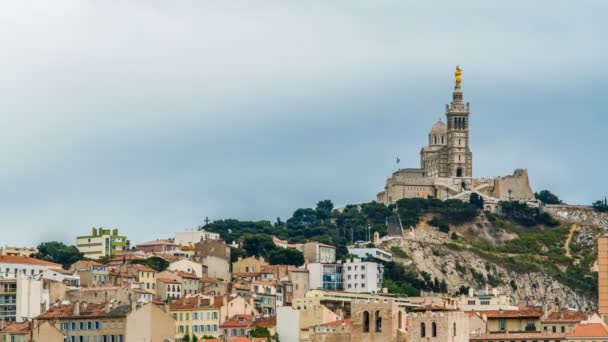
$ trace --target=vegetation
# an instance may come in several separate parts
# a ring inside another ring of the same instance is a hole
[[[272,336],[268,328],[259,326],[258,326],[251,330],[251,337],[258,338],[265,338],[270,339]]]
[[[594,202],[592,205],[593,209],[599,212],[608,212],[608,201],[605,197],[603,200],[599,200]]]
[[[439,221],[447,224],[461,224],[473,220],[479,213],[479,208],[475,205],[457,200],[447,200],[443,201],[438,199],[432,198],[423,199],[419,198],[410,198],[406,199],[402,199],[389,206],[389,209],[397,209],[399,213],[402,223],[405,227],[414,226],[419,222],[423,214],[436,214]]]
[[[518,224],[529,227],[540,225],[555,226],[559,224],[559,222],[549,214],[545,212],[541,212],[539,208],[529,206],[524,203],[521,203],[517,201],[500,201],[502,215]]]
[[[76,247],[72,245],[68,246],[61,242],[51,241],[53,242],[44,242],[38,245],[37,250],[39,251],[32,257],[39,259],[48,261],[60,264],[67,269],[72,264],[77,261],[84,259],[84,254],[79,251]]]
[[[546,204],[562,204],[563,202],[559,199],[557,195],[554,194],[548,190],[542,190],[539,192],[535,192],[534,194],[535,198]]]
[[[274,265],[287,265],[300,266],[304,264],[304,258],[303,253],[298,250],[293,249],[289,248],[289,249],[279,247],[275,247],[268,255],[268,260],[269,264]]]
[[[133,260],[132,259],[131,264],[141,264],[149,267],[159,272],[166,270],[169,265],[168,261],[162,258],[155,256],[153,256],[146,259]]]

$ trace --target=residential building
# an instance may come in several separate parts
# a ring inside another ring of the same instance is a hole
[[[18,274],[16,278],[0,278],[0,321],[9,322],[23,322],[35,317],[48,308],[49,302],[49,291],[45,289],[44,283],[45,281],[35,277]]]
[[[608,326],[602,322],[600,323],[581,323],[577,324],[573,327],[571,332],[566,334],[566,341],[573,342],[575,341],[580,342],[585,342],[604,341],[608,340]]]
[[[199,242],[206,240],[220,240],[220,234],[218,233],[209,232],[204,230],[198,230],[195,231],[176,232],[174,241],[177,245],[188,246],[192,246]]]
[[[87,260],[79,260],[70,266],[70,270],[72,271],[80,277],[80,282],[82,286],[93,287],[104,286],[109,283],[109,275],[108,266],[102,264],[95,261]]]
[[[127,267],[128,272],[134,276],[135,281],[140,284],[140,288],[151,292],[156,294],[156,279],[157,271],[145,265],[137,264],[128,264]]]
[[[63,267],[58,264],[42,260],[23,256],[10,256],[6,255],[4,256],[0,256],[0,275],[4,278],[16,278],[20,274],[28,276],[33,276],[41,274],[44,271],[48,269],[60,269]]]
[[[7,246],[3,247],[0,247],[0,255],[3,256],[17,256],[30,257],[38,252],[39,251],[35,248],[19,247],[12,247]]]
[[[182,288],[181,281],[175,279],[169,278],[157,278],[157,288],[156,293],[161,299],[161,300],[165,301],[169,299],[178,299],[182,297]]]
[[[193,260],[198,262],[208,267],[207,271],[209,277],[213,278],[230,279],[230,248],[223,240],[202,240],[194,245],[194,255]]]
[[[181,260],[174,261],[170,263],[167,269],[174,271],[179,271],[196,275],[200,278],[207,277],[207,267],[201,264],[188,259],[179,259]]]
[[[303,254],[306,263],[336,263],[336,248],[333,246],[325,244],[318,242],[308,242],[301,245],[300,248]]]
[[[135,306],[128,315],[126,321],[125,341],[132,342],[157,342],[172,341],[175,333],[175,322],[172,317],[159,306],[152,303]]]
[[[309,271],[304,268],[290,268],[288,271],[288,277],[289,281],[292,285],[292,297],[291,295],[292,300],[296,298],[304,298],[305,294],[309,289]]]
[[[96,341],[125,342],[125,331],[126,319],[132,307],[128,305],[120,305],[112,302],[95,304],[78,302],[53,307],[48,311],[34,319],[35,324],[42,321],[45,321],[51,324],[65,336],[65,341],[71,342]],[[35,341],[48,341],[45,339],[39,339]]]
[[[599,314],[605,316],[603,317],[608,317],[608,235],[598,236],[597,243],[597,252],[598,274],[598,304]]]
[[[378,263],[366,261],[361,261],[361,259],[350,259],[343,263],[342,269],[343,273],[342,277],[344,283],[343,288],[345,292],[372,293],[380,292],[382,288],[383,274],[383,266]]]
[[[259,313],[251,303],[243,297],[234,295],[226,296],[223,301],[224,305],[220,309],[220,316],[222,324],[231,317],[238,315],[253,316],[259,315]]]
[[[64,283],[73,288],[77,288],[80,287],[80,276],[76,275],[72,272],[67,270],[61,269],[47,269],[41,273],[40,278],[43,279],[55,281]]]
[[[15,322],[17,315],[17,279],[0,279],[0,321],[11,322]]]
[[[159,239],[155,240],[137,244],[136,249],[148,253],[170,253],[177,250],[178,245],[171,239]]]
[[[223,304],[223,297],[194,296],[194,297],[183,298],[171,302],[169,308],[169,313],[176,323],[175,338],[178,342],[186,334],[192,335],[194,334],[200,337],[204,335],[217,337],[221,334],[220,329],[220,311]]]
[[[504,342],[508,341],[527,342],[538,342],[545,341],[558,342],[565,341],[566,335],[565,333],[552,333],[530,332],[521,332],[519,333],[495,333],[473,334],[469,335],[469,341],[474,342]]]
[[[279,280],[283,279],[288,276],[288,269],[291,267],[287,265],[267,265],[262,267],[260,273],[260,280],[270,281],[275,280]]]
[[[224,322],[221,326],[221,328],[224,338],[227,339],[235,337],[248,337],[250,332],[253,328],[252,325],[254,321],[254,317],[247,315],[235,315],[230,318]]]
[[[306,265],[309,275],[309,289],[320,289],[334,291],[343,291],[343,265],[340,263],[335,264],[327,263],[310,263]]]
[[[574,326],[583,322],[593,322],[597,323],[602,322],[601,317],[591,311],[591,313],[578,311],[556,311],[546,314],[541,321],[541,328],[544,333],[569,333],[573,331]]]
[[[222,296],[229,294],[229,288],[231,284],[229,280],[219,280],[211,278],[200,278],[201,286],[201,294],[207,295]]]
[[[267,266],[268,264],[263,257],[255,258],[257,257],[252,257],[254,256],[245,258],[239,257],[237,261],[232,263],[232,273],[247,273],[260,272],[264,266]]]
[[[31,326],[31,322],[29,321],[18,323],[10,323],[4,328],[0,330],[0,342],[30,342]]]
[[[384,261],[389,262],[393,260],[391,253],[385,251],[378,248],[352,248],[348,247],[348,253],[356,256],[361,259],[367,259],[372,258]]]
[[[105,256],[113,256],[118,253],[122,253],[130,248],[130,243],[126,236],[120,236],[117,229],[92,228],[92,235],[77,236],[75,242],[76,246],[87,258],[94,259],[98,259]]]
[[[254,299],[254,305],[257,311],[264,315],[276,315],[276,306],[283,306],[284,295],[283,290],[283,286],[277,282],[259,281],[254,281],[252,284],[252,295]]]
[[[492,289],[479,290],[469,289],[468,295],[463,294],[458,298],[459,303],[458,306],[461,311],[477,311],[500,310],[518,310],[517,306],[511,304],[510,297],[506,294],[499,293],[497,288]]]
[[[201,286],[201,282],[199,277],[192,273],[188,273],[180,271],[165,270],[165,271],[159,273],[158,277],[162,278],[171,279],[179,282],[181,286],[181,297],[189,295],[194,295],[200,293]]]
[[[527,332],[541,332],[541,323],[542,311],[535,308],[527,308],[522,310],[495,310],[485,311],[481,314],[486,318],[487,324],[487,329],[489,333],[504,333]]]

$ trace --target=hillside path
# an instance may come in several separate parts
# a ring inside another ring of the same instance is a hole
[[[572,224],[572,226],[570,228],[569,233],[564,245],[565,253],[566,256],[570,258],[571,257],[570,248],[570,243],[574,233],[580,229],[580,228],[578,224]]]

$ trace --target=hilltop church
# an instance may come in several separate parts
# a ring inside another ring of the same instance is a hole
[[[455,198],[466,199],[474,192],[478,193],[489,203],[495,203],[506,199],[527,201],[534,200],[534,195],[530,187],[527,171],[522,169],[516,169],[513,175],[491,179],[479,178],[473,178],[473,155],[470,149],[470,118],[469,103],[463,102],[463,93],[461,88],[462,72],[460,68],[456,66],[455,77],[455,88],[452,94],[452,102],[446,106],[446,123],[440,120],[433,125],[428,136],[428,145],[423,147],[420,153],[420,168],[412,168],[400,169],[392,174],[387,180],[383,191],[377,193],[377,202],[387,204],[393,203],[401,198],[425,198],[430,196],[442,199]]]

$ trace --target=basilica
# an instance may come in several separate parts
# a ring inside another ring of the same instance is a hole
[[[512,175],[494,178],[473,178],[473,155],[470,149],[470,118],[469,103],[463,102],[463,93],[461,88],[462,76],[462,70],[456,66],[455,77],[455,86],[450,104],[446,105],[446,121],[439,120],[432,127],[428,136],[428,145],[422,148],[420,154],[420,167],[400,169],[393,173],[391,177],[387,179],[384,190],[377,194],[377,202],[387,204],[393,203],[401,198],[425,198],[430,196],[442,199],[455,198],[467,199],[470,194],[474,192],[482,196],[487,203],[495,203],[506,199],[527,201],[534,200],[534,196],[529,184],[527,170],[517,169]]]

